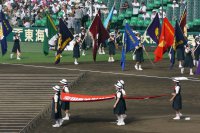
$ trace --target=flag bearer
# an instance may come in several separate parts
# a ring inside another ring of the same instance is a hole
[[[109,53],[109,57],[108,62],[114,62],[114,58],[113,57],[115,54],[115,43],[114,32],[113,32],[111,33],[110,34],[110,38],[108,39]]]
[[[52,88],[55,90],[54,98],[53,96],[52,103],[52,119],[56,120],[55,121],[55,124],[51,126],[54,127],[59,127],[61,126],[63,121],[62,118],[61,107],[60,92],[60,87],[57,85]]]
[[[125,99],[123,97],[122,88],[122,84],[118,82],[119,83],[115,84],[115,87],[117,91],[116,94],[116,102],[114,104],[113,109],[114,107],[113,111],[115,115],[116,115],[118,120],[116,121],[118,121],[117,124],[118,126],[125,125],[124,119],[125,119],[124,115],[125,117],[126,106]]]
[[[77,65],[78,65],[78,58],[80,58],[80,49],[79,42],[80,44],[80,39],[78,34],[77,34],[73,37],[76,37],[74,39],[74,43],[73,54],[74,60],[75,58],[74,64]]]
[[[143,51],[143,44],[142,44],[139,32],[136,32],[136,35],[139,41],[140,41],[139,45],[135,47],[136,51],[135,49],[136,60],[135,69],[138,70],[143,70],[141,66],[141,63],[144,62]]]
[[[175,111],[176,113],[176,117],[172,118],[175,120],[179,120],[180,119],[182,115],[180,111],[182,108],[182,102],[181,91],[181,87],[179,83],[179,81],[174,79],[173,81],[176,83],[174,90],[174,93],[172,93],[172,98],[169,100],[172,101],[172,107]]]
[[[179,68],[182,68],[183,67],[182,64],[185,58],[185,54],[184,56],[185,50],[184,45],[179,45],[176,47],[177,55],[177,59],[179,63]]]
[[[184,69],[188,67],[189,67],[190,71],[190,75],[194,75],[193,72],[192,68],[194,67],[192,54],[192,50],[191,50],[189,45],[187,43],[185,50],[186,55],[185,58],[183,68],[181,68],[181,74],[185,73],[184,72]]]
[[[81,44],[82,42],[81,46],[82,52],[82,56],[85,56],[86,55],[85,51],[86,53],[86,46],[85,35],[86,37],[85,28],[83,27],[81,27],[81,34],[80,32],[79,36],[81,40]]]
[[[62,107],[61,105],[62,108],[65,112],[65,118],[64,116],[63,120],[69,120],[69,116],[70,102],[66,101],[62,101]],[[66,79],[62,79],[60,82],[62,85],[63,86],[62,91],[64,93],[69,93],[68,83]]]
[[[12,53],[10,55],[11,60],[12,59],[15,52],[17,56],[17,60],[21,60],[20,55],[21,55],[20,44],[21,39],[18,32],[14,35],[13,39],[14,41],[13,49],[12,47]]]

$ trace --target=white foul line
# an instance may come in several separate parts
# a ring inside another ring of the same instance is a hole
[[[38,68],[52,69],[65,70],[74,71],[87,72],[96,73],[107,74],[120,75],[129,76],[144,77],[150,78],[165,79],[170,79],[170,80],[174,77],[162,77],[156,76],[142,75],[132,74],[122,73],[110,72],[112,71],[108,72],[98,71],[92,70],[88,70],[84,69],[86,70],[79,69],[65,68],[55,67],[41,66],[33,65],[17,64],[1,63],[2,64],[17,66],[31,67]],[[200,82],[200,80],[199,80],[196,78],[189,77],[188,80],[191,81],[195,81]]]

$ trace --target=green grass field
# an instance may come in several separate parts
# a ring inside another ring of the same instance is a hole
[[[22,50],[21,56],[21,60],[16,60],[16,55],[14,55],[13,59],[10,59],[10,54],[13,46],[13,42],[8,42],[8,50],[5,56],[0,57],[0,62],[3,63],[19,63],[28,64],[47,63],[54,63],[55,57],[55,51],[50,51],[49,55],[45,56],[43,53],[42,48],[42,43],[35,43],[25,42],[21,42],[21,52]],[[74,61],[73,56],[73,52],[71,51],[63,51],[61,61],[60,63],[67,62],[72,62]],[[92,54],[92,49],[88,49],[86,52],[86,56],[82,56],[79,58],[79,62],[89,62],[93,61]],[[97,55],[97,61],[106,61],[108,60],[107,47],[106,49],[106,54],[104,55]],[[119,49],[116,51],[116,55],[114,57],[115,60],[120,60],[121,58],[121,49]],[[126,60],[132,60],[132,52],[130,52],[126,54]],[[152,52],[149,52],[150,57],[153,61],[154,56]],[[143,58],[148,59],[145,53]],[[166,58],[167,58],[166,54],[165,57]]]

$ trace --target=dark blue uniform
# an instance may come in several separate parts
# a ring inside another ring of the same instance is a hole
[[[57,113],[55,113],[55,101],[53,96],[52,101],[52,115],[51,113],[52,119],[59,120],[57,119],[62,119],[61,106],[60,96],[60,92],[56,92],[58,93],[54,94],[58,96],[57,109]]]
[[[114,40],[112,40],[108,42],[109,50],[109,55],[115,55],[115,45]]]
[[[183,67],[187,67],[191,68],[194,67],[192,55],[191,51],[190,51],[187,53],[186,54],[184,62]]]
[[[127,111],[125,99],[124,100],[122,91],[119,91],[116,93],[120,92],[121,94],[120,99],[119,97],[119,101],[113,111],[115,115],[116,114],[118,115],[125,114],[126,109]]]
[[[136,62],[142,63],[143,61],[144,63],[143,52],[143,47],[138,47],[140,48],[136,49],[135,53],[136,57]]]
[[[19,38],[14,37],[14,44],[12,50],[13,53],[17,53],[17,49],[20,53],[21,52],[20,47],[20,42]]]
[[[181,61],[185,59],[184,51],[185,51],[184,45],[179,45],[176,47],[177,55],[177,60],[180,61]]]
[[[174,110],[178,110],[182,109],[182,102],[181,91],[181,87],[182,86],[178,85],[180,88],[178,92],[178,95],[177,93],[174,99],[173,100],[172,106]],[[176,91],[174,92],[176,93]]]
[[[69,110],[70,108],[70,102],[66,101],[62,101],[62,102],[61,106],[63,110]],[[68,87],[66,86],[63,87],[63,93],[67,93],[69,92],[65,92],[65,91],[64,87]]]
[[[78,41],[77,43],[76,41],[73,49],[73,57],[76,58],[80,58],[80,49]]]

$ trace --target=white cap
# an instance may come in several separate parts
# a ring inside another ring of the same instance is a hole
[[[77,34],[75,34],[74,37],[79,37],[79,35]]]
[[[59,91],[60,91],[60,87],[58,85],[54,85],[56,86],[52,87],[54,90]]]
[[[65,84],[67,84],[67,80],[66,79],[62,79],[60,82],[60,83]]]
[[[122,88],[122,85],[119,81],[116,85],[115,83],[115,87],[120,88],[118,89]]]
[[[117,81],[123,85],[126,83],[122,80]]]
[[[178,83],[179,81],[180,80],[174,79],[173,80],[174,82]]]
[[[110,36],[114,36],[115,34],[116,33],[112,32],[111,31]]]

